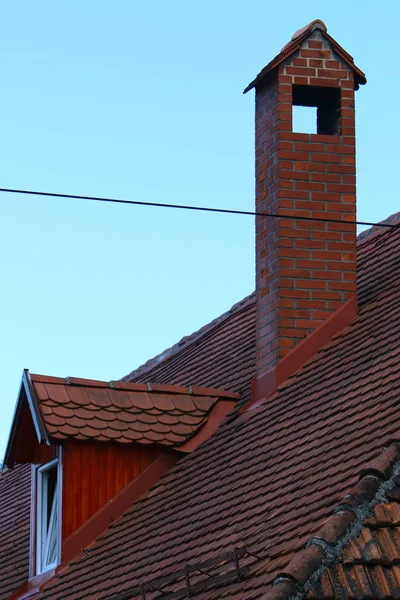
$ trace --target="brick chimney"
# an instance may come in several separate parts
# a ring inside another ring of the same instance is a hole
[[[329,36],[325,24],[317,20],[295,33],[292,39],[245,90],[256,89],[256,211],[289,215],[290,219],[256,218],[257,366],[258,380],[275,369],[278,363],[301,342],[349,301],[356,299],[356,198],[355,131],[354,91],[366,81],[364,74],[355,66],[352,57]],[[316,133],[297,133],[293,131],[292,118],[293,106],[316,107]],[[316,222],[294,218],[309,217],[339,220],[341,223]]]

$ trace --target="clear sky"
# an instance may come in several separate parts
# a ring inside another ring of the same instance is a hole
[[[324,20],[331,35],[354,57],[357,65],[366,72],[368,84],[357,92],[358,162],[358,218],[378,221],[400,209],[398,194],[400,117],[399,106],[398,25],[400,14],[398,2],[289,0],[285,2],[214,0],[191,1],[83,0],[3,3],[0,45],[0,187],[22,188],[153,201],[254,210],[254,91],[244,96],[241,91],[290,38],[294,31],[316,18]],[[4,451],[23,367],[37,373],[111,380],[119,378],[223,312],[254,289],[254,229],[253,218],[5,195],[0,193],[1,255],[0,333],[0,458]]]

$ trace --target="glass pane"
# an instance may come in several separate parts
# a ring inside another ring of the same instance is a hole
[[[38,573],[44,571],[57,563],[58,537],[58,521],[57,506],[58,502],[57,493],[57,483],[58,467],[55,465],[47,469],[43,469],[38,476],[39,493],[38,500],[39,504],[38,509],[38,515],[39,519],[37,531],[37,548],[38,554],[37,559]]]
[[[55,563],[57,558],[57,496],[55,493],[53,500],[53,504],[49,522],[48,532],[46,542],[46,549],[44,557],[44,567],[51,565]]]

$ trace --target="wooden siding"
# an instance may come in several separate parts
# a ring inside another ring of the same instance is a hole
[[[129,446],[112,443],[81,442],[75,441],[63,445],[63,501],[62,536],[64,541],[112,498],[128,483],[143,471],[163,452],[161,448],[154,446],[145,446],[135,445]]]
[[[33,464],[43,465],[47,463],[56,458],[57,458],[58,454],[57,450],[57,446],[54,445],[50,446],[42,444],[36,443],[33,450]]]

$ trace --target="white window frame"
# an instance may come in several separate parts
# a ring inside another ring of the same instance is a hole
[[[58,448],[58,457],[43,465],[35,465],[33,469],[32,494],[31,546],[31,558],[30,577],[36,576],[56,568],[61,563],[61,544],[62,486],[62,461],[61,448]],[[43,489],[46,485],[45,476],[46,471],[56,466],[57,468],[57,483],[53,500],[53,506],[50,518],[50,521],[58,520],[55,527],[56,543],[56,559],[50,564],[43,566],[43,554],[49,551],[50,536],[44,541],[44,516],[47,512],[47,506],[44,506],[45,499],[43,493]],[[43,548],[43,544],[47,544],[47,548]]]

